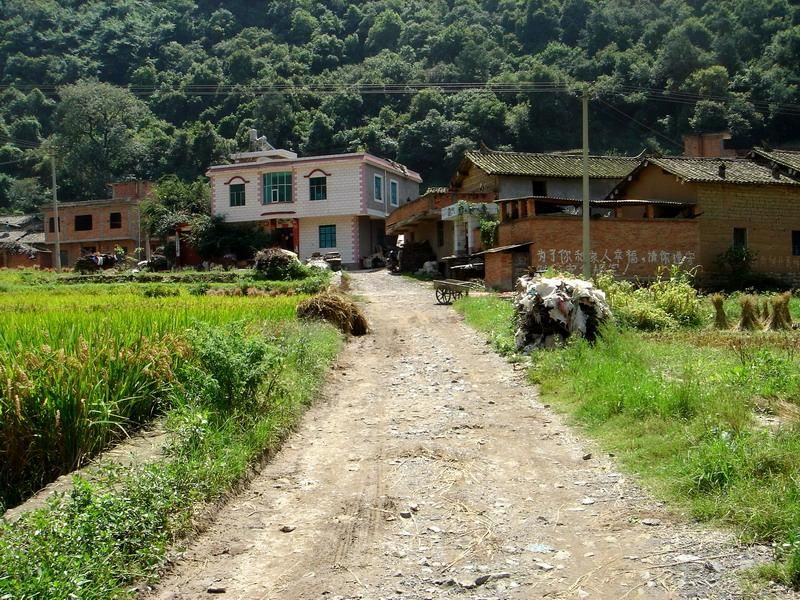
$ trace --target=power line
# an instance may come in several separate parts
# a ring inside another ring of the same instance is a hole
[[[657,136],[679,148],[683,148],[683,144],[678,142],[647,125],[641,122],[624,112],[599,98],[596,98],[598,102],[640,126],[652,132]]]

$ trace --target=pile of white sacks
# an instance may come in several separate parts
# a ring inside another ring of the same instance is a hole
[[[560,345],[570,335],[578,334],[591,341],[595,339],[600,324],[611,315],[604,292],[594,287],[591,282],[577,279],[549,278],[524,276],[517,281],[517,293],[515,297],[515,314],[517,326],[515,337],[517,349],[527,352],[539,348],[551,348]]]

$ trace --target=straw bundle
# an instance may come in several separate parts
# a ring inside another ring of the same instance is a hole
[[[320,319],[331,323],[345,333],[357,336],[365,335],[368,331],[368,323],[365,317],[356,304],[338,295],[326,293],[310,298],[300,303],[297,307],[297,317],[303,319]]]
[[[715,310],[714,325],[717,329],[726,329],[730,328],[730,323],[724,309],[724,298],[721,294],[717,293],[711,296],[710,300]]]
[[[741,317],[738,325],[738,329],[748,331],[753,331],[763,328],[759,316],[757,298],[751,295],[741,296],[740,302],[741,306]]]

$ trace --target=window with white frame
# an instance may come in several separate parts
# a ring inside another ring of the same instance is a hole
[[[263,204],[292,202],[292,172],[275,172],[264,174],[264,191]]]
[[[399,206],[399,183],[395,180],[390,180],[389,188],[390,196],[390,204],[393,206]]]
[[[373,196],[375,202],[383,203],[383,177],[380,175],[374,175]]]

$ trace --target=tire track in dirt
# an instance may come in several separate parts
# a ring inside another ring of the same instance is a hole
[[[593,446],[570,431],[555,414],[538,402],[536,390],[525,382],[523,375],[487,349],[485,342],[448,307],[434,305],[431,288],[380,272],[352,275],[375,333],[349,342],[328,381],[322,398],[306,415],[297,431],[248,489],[221,510],[213,526],[189,548],[150,597],[178,599],[208,597],[208,587],[225,588],[227,598],[322,598],[471,598],[737,598],[736,570],[766,556],[763,549],[737,547],[726,534],[689,525],[644,493]],[[279,531],[283,523],[297,527],[290,534]]]

